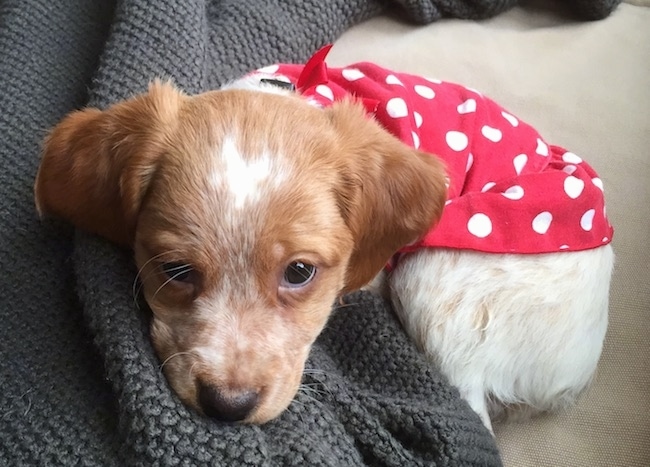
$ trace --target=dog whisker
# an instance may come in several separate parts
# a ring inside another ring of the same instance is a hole
[[[159,292],[168,284],[184,274],[189,270],[187,269],[191,270],[191,267],[188,265],[183,265],[172,269],[173,270],[178,270],[178,272],[174,274],[174,275],[170,277],[161,285],[158,288],[154,293],[152,297],[152,301],[156,297]]]
[[[195,368],[198,364],[198,363],[196,360],[191,366],[188,371],[189,378],[191,379],[192,377],[193,372]]]
[[[319,399],[313,396],[309,393],[303,390],[305,388],[299,388],[298,390],[298,394],[302,397],[306,399],[308,401],[314,403],[320,403]],[[301,404],[306,405],[304,401],[297,401]]]
[[[170,250],[161,253],[152,257],[145,262],[139,269],[134,279],[132,286],[132,294],[135,303],[138,307],[137,298],[139,294],[142,289],[144,281],[150,276],[141,280],[141,275],[146,266],[150,263],[166,255],[173,254],[178,252],[178,250]]]
[[[337,304],[332,307],[332,310],[339,310],[339,309],[360,305],[356,302],[352,303],[341,303]]]
[[[305,401],[298,400],[298,397],[294,397],[291,404],[292,408],[292,412],[298,416],[303,424],[306,422],[303,416],[305,409],[308,405]],[[308,396],[304,396],[308,398],[313,402],[313,399]]]
[[[162,371],[165,365],[171,360],[176,357],[183,355],[193,355],[193,352],[184,351],[182,352],[178,352],[174,353],[168,357],[160,364],[159,369],[161,371]]]
[[[307,394],[312,394],[320,396],[327,395],[331,395],[331,391],[323,390],[312,387],[303,386],[300,390],[304,393]]]

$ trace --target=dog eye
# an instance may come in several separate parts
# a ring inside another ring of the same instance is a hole
[[[170,262],[168,263],[162,263],[161,267],[163,271],[167,276],[171,280],[181,282],[188,282],[191,278],[191,274],[193,270],[191,266],[187,264],[183,263],[175,262]]]
[[[304,286],[312,280],[316,272],[316,266],[298,261],[294,261],[288,266],[284,272],[283,281],[283,285],[286,287],[300,287]]]

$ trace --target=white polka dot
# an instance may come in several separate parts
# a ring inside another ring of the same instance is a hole
[[[422,97],[428,99],[432,99],[436,96],[434,90],[427,86],[421,85],[415,85],[414,88],[415,92]]]
[[[263,73],[272,74],[278,71],[279,70],[279,66],[278,64],[274,64],[257,69],[258,72]]]
[[[466,165],[466,174],[470,170],[473,164],[474,159],[472,153],[469,153]]]
[[[515,170],[518,175],[521,174],[522,171],[526,164],[528,160],[527,155],[525,154],[521,154],[517,156],[513,159],[513,163]]]
[[[473,235],[480,238],[484,238],[488,236],[492,231],[492,223],[489,217],[482,213],[477,213],[472,216],[469,220],[467,226],[469,232]]]
[[[574,165],[568,165],[564,167],[563,168],[562,170],[569,175],[572,175],[577,169],[578,168]]]
[[[563,161],[565,162],[574,164],[578,164],[582,162],[581,158],[575,154],[571,152],[566,152],[562,157]]]
[[[402,82],[396,76],[392,74],[390,74],[386,77],[385,82],[388,84],[393,85],[397,85],[404,86]]]
[[[562,245],[558,248],[561,250],[569,249],[569,246],[565,244],[563,245]]]
[[[512,115],[504,111],[501,112],[501,113],[504,118],[514,127],[517,127],[519,123],[518,119]]]
[[[342,76],[348,81],[355,81],[364,77],[364,73],[359,70],[355,68],[348,68],[343,70],[342,71]]]
[[[412,136],[414,148],[417,149],[420,147],[420,139],[418,135],[414,132],[412,130]]]
[[[534,218],[532,223],[532,227],[535,232],[539,234],[545,234],[548,230],[551,224],[553,217],[550,212],[544,211],[539,214]]]
[[[590,209],[583,214],[580,221],[581,228],[586,231],[590,231],[592,229],[593,225],[593,221],[595,213],[595,209]]]
[[[608,242],[609,239],[606,235],[604,238],[603,236],[602,242],[604,243]]]
[[[481,93],[477,90],[473,88],[465,86],[465,90],[466,88],[467,90],[475,93],[479,95],[481,95]]]
[[[539,138],[537,138],[537,144],[536,153],[542,156],[548,156],[549,154],[549,149],[546,143]]]
[[[334,100],[334,96],[332,90],[326,85],[318,85],[316,88],[316,93],[332,101]]]
[[[592,183],[602,191],[604,191],[604,187],[603,183],[601,179],[597,177],[591,179]]]
[[[486,192],[490,190],[490,189],[496,185],[496,183],[494,182],[489,182],[485,184],[481,190],[481,192]]]
[[[513,200],[518,200],[524,197],[524,190],[521,186],[517,185],[514,185],[503,192],[502,195],[507,198]]]
[[[482,135],[485,137],[489,140],[493,142],[499,142],[502,138],[502,133],[499,129],[491,127],[487,125],[484,125],[481,130]]]
[[[452,202],[451,198],[450,200],[449,198],[447,201],[446,199],[445,206],[446,206],[450,205]]]
[[[420,128],[422,126],[423,120],[421,115],[417,112],[413,112],[414,120],[415,120],[416,128]]]
[[[451,181],[449,177],[450,176],[445,176],[444,178],[445,182],[444,183],[446,188],[449,188],[451,183]]]
[[[468,137],[464,133],[457,131],[449,131],[446,135],[446,141],[448,145],[452,150],[457,151],[461,151],[468,147]]]
[[[442,84],[442,81],[438,79],[430,78],[425,77],[426,80],[432,83],[437,84]]]
[[[570,198],[574,199],[578,198],[583,191],[585,186],[584,181],[580,179],[573,176],[567,176],[564,181],[564,191]]]
[[[396,97],[389,100],[386,105],[386,110],[389,116],[393,118],[400,118],[408,116],[408,111],[406,102],[402,98]]]
[[[457,112],[462,115],[462,114],[466,114],[470,113],[475,112],[477,107],[475,99],[469,98],[471,99],[468,99],[464,102],[457,106]]]

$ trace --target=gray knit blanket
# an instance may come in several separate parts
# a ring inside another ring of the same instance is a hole
[[[54,221],[39,222],[33,206],[32,187],[43,136],[65,113],[87,104],[102,107],[144,89],[153,77],[170,77],[189,94],[209,90],[255,67],[276,62],[301,61],[352,25],[377,14],[387,7],[410,22],[428,23],[442,17],[483,18],[510,8],[517,0],[269,0],[98,1],[94,0],[1,0],[0,5],[0,364],[0,465],[332,465],[500,465],[495,442],[456,392],[408,341],[386,302],[365,292],[349,295],[344,306],[337,306],[326,329],[313,348],[304,377],[304,389],[280,418],[262,426],[225,425],[206,419],[183,406],[167,385],[148,338],[146,305],[138,306],[131,293],[135,273],[129,252]],[[606,16],[619,1],[574,1],[575,12],[586,20]]]

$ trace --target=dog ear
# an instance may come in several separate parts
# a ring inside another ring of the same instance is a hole
[[[342,145],[339,171],[340,179],[336,192],[343,217],[353,236],[355,247],[350,259],[343,294],[355,290],[367,284],[383,268],[398,249],[421,238],[440,219],[446,198],[445,171],[442,162],[436,157],[414,149],[404,144],[381,127],[377,122],[365,115],[363,108],[356,104],[344,101],[333,106],[329,111]]]
[[[157,81],[151,84],[147,93],[117,104],[104,111],[92,108],[74,112],[65,117],[50,133],[45,140],[42,158],[35,182],[35,202],[39,216],[50,215],[65,219],[77,227],[100,235],[114,242],[127,246],[132,244],[138,214],[142,200],[160,158],[163,154],[165,136],[175,125],[177,112],[184,97],[173,85]]]

